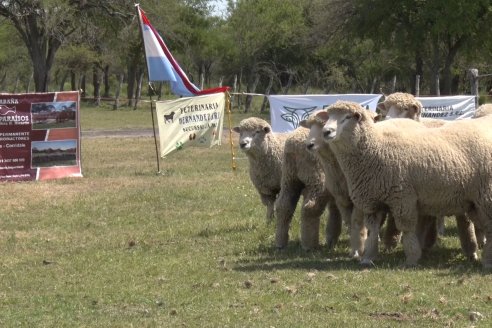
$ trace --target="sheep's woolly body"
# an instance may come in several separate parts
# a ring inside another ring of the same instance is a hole
[[[334,154],[326,143],[319,142],[320,135],[317,135],[324,125],[325,121],[318,117],[315,112],[308,117],[303,126],[311,128],[313,135],[309,134],[308,138],[303,138],[308,140],[308,145],[314,146],[314,142],[319,144],[314,153],[321,163],[325,177],[325,182],[326,188],[334,198],[341,215],[342,220],[350,227],[350,239],[351,249],[350,256],[357,256],[363,252],[363,245],[365,237],[365,231],[362,220],[362,213],[354,208],[349,195],[349,192],[345,177]]]
[[[397,227],[404,233],[403,242],[408,264],[414,265],[420,257],[420,250],[415,234],[418,213],[426,215],[461,215],[475,210],[480,216],[480,224],[487,228],[492,224],[490,214],[484,213],[492,213],[492,167],[486,163],[492,163],[492,133],[489,128],[492,124],[492,116],[471,120],[450,122],[439,128],[429,129],[412,120],[400,119],[391,120],[375,124],[360,105],[348,102],[339,102],[327,108],[328,114],[348,118],[336,126],[336,135],[330,144],[345,174],[353,202],[367,214],[372,215],[382,204],[386,204],[394,215]],[[492,267],[492,243],[487,243],[482,260],[485,266]],[[334,125],[330,119],[324,129]],[[488,239],[492,238],[492,229],[488,229]]]
[[[312,167],[319,166],[313,156],[306,151],[304,145],[305,136],[307,132],[300,129],[290,133],[275,134],[271,132],[271,127],[267,122],[259,118],[252,117],[242,120],[234,130],[240,134],[240,143],[248,143],[251,147],[244,150],[248,158],[250,167],[249,172],[251,181],[260,195],[262,201],[267,207],[267,219],[273,218],[275,204],[277,200],[277,233],[276,242],[278,247],[285,247],[288,240],[288,232],[290,223],[300,196],[303,195],[303,205],[301,211],[301,243],[304,249],[311,249],[317,247],[319,243],[319,225],[320,217],[328,203],[330,208],[330,221],[337,222],[338,212],[329,194],[324,187],[324,180],[321,169],[312,169]],[[336,242],[337,238],[327,235],[328,243]]]
[[[240,134],[240,145],[242,136],[244,134],[251,138],[250,143],[251,147],[245,151],[249,161],[249,171],[250,179],[260,195],[263,204],[267,206],[267,219],[272,220],[274,213],[274,203],[278,193],[280,192],[281,170],[285,139],[287,138],[288,134],[272,134],[270,125],[265,121],[259,118],[251,117],[241,121],[239,126],[233,129]]]
[[[473,118],[479,118],[488,115],[492,113],[492,104],[488,103],[489,104],[484,104],[478,107],[474,114]]]
[[[317,158],[305,148],[305,141],[309,131],[301,127],[292,132],[286,140],[285,144],[282,168],[281,191],[275,204],[277,221],[276,245],[280,248],[285,247],[287,243],[289,226],[298,201],[302,194],[303,198],[301,213],[301,244],[304,249],[311,249],[317,247],[319,243],[319,232],[320,218],[328,203],[330,216],[326,231],[326,243],[329,248],[335,245],[339,236],[339,214],[332,197],[325,188],[323,171]]]

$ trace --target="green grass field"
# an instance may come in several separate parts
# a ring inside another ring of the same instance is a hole
[[[232,171],[229,143],[214,149],[188,148],[160,161],[161,173],[157,175],[154,142],[151,137],[82,139],[82,167],[84,177],[40,182],[0,183],[2,197],[0,212],[0,327],[474,327],[490,327],[492,323],[492,275],[484,272],[479,264],[467,262],[461,254],[454,220],[447,220],[447,233],[416,269],[398,269],[404,258],[401,246],[389,253],[382,252],[376,268],[362,271],[357,263],[347,258],[348,244],[346,230],[336,250],[301,251],[299,243],[298,212],[292,224],[290,244],[285,251],[274,249],[274,225],[265,224],[265,210],[249,179],[247,162],[242,154],[238,153],[238,170]],[[82,129],[120,129],[151,127],[148,109],[111,111],[106,109],[82,108]],[[236,113],[234,121],[244,117]]]

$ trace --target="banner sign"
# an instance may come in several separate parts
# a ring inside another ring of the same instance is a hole
[[[314,111],[319,109],[323,109],[334,103],[338,100],[351,101],[359,103],[371,111],[375,111],[379,100],[383,96],[380,94],[334,94],[330,95],[272,95],[268,96],[270,107],[271,124],[273,132],[288,132],[296,129],[301,121],[305,119]]]
[[[162,158],[168,154],[176,150],[180,150],[187,146],[193,146],[210,147],[221,144],[223,125],[223,117],[226,97],[224,93],[217,93],[208,95],[185,98],[181,98],[169,101],[160,101],[156,102],[156,107],[160,144],[160,154]]]
[[[42,180],[66,177],[81,177],[80,152],[79,92],[58,92],[54,93],[8,94],[0,94],[0,181],[15,181]]]
[[[426,118],[431,118],[447,120],[465,119],[470,118],[473,116],[476,109],[475,100],[475,96],[467,96],[455,96],[433,97],[415,97],[421,102],[423,106],[421,117]]]

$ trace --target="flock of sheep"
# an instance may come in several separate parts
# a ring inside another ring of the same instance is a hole
[[[273,133],[268,122],[256,117],[244,119],[234,129],[239,135],[239,146],[248,157],[250,178],[267,210],[267,221],[276,218],[276,247],[284,248],[288,242],[290,224],[299,199],[303,198],[300,218],[301,244],[304,249],[312,249],[319,246],[320,217],[327,208],[329,213],[325,234],[327,248],[336,246],[344,222],[349,229],[350,256],[357,259],[365,266],[372,265],[378,256],[379,240],[389,249],[393,248],[401,241],[406,258],[405,266],[416,266],[423,251],[435,245],[438,229],[445,216],[455,216],[463,254],[469,259],[476,260],[479,247],[483,247],[482,262],[484,268],[492,268],[492,243],[485,242],[492,239],[492,114],[492,105],[483,105],[478,108],[473,119],[453,121],[420,118],[422,105],[412,94],[394,92],[378,105],[378,115],[353,102],[339,101],[324,110],[316,111],[293,132],[280,134]],[[380,229],[385,221],[386,229]]]

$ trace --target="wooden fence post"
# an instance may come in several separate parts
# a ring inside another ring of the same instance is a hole
[[[470,69],[469,71],[471,87],[471,94],[475,96],[475,102],[477,108],[479,104],[479,94],[478,69]]]

